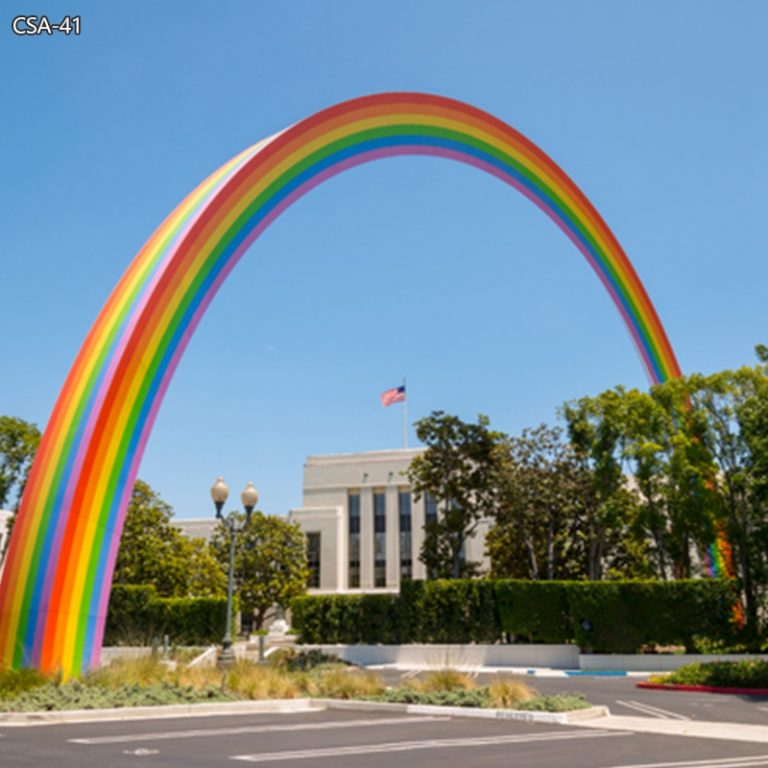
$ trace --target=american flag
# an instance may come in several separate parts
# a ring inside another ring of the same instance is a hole
[[[398,402],[404,402],[406,399],[406,389],[405,385],[401,385],[401,386],[389,389],[383,392],[380,397],[382,406],[386,407]]]

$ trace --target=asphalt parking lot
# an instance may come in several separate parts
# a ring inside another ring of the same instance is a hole
[[[302,713],[241,715],[17,727],[0,726],[0,764],[5,768],[53,766],[57,768],[122,767],[210,768],[253,764],[321,768],[400,768],[418,764],[420,768],[488,768],[515,765],[536,768],[738,768],[768,766],[768,744],[751,743],[536,724],[393,713],[322,710]]]
[[[768,725],[768,696],[745,696],[652,690],[638,688],[636,684],[642,678],[626,676],[586,675],[549,677],[536,675],[511,675],[504,673],[496,675],[481,673],[476,675],[477,684],[486,685],[495,677],[513,676],[545,694],[553,694],[563,692],[584,694],[587,700],[594,705],[608,707],[612,715],[647,717],[658,719],[703,720],[761,725]],[[376,669],[389,685],[397,685],[417,673],[391,669]]]

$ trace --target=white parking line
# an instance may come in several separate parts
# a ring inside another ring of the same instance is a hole
[[[309,759],[324,757],[337,757],[388,752],[399,752],[434,749],[443,749],[503,745],[515,743],[609,737],[614,736],[630,736],[625,732],[608,732],[596,731],[589,733],[556,731],[549,732],[514,735],[449,739],[431,739],[312,749],[240,755],[232,755],[229,759],[250,762],[264,762]]]
[[[628,701],[616,700],[616,703],[627,708],[662,719],[667,719],[690,720],[690,718],[685,716],[644,703],[639,702],[632,700]]]
[[[201,729],[136,733],[106,736],[68,739],[70,743],[94,745],[196,738],[201,737],[277,732],[317,730],[384,725],[419,723],[434,721],[446,721],[448,717],[426,716],[410,716],[404,717],[355,720],[344,720],[325,722],[261,725],[211,729]]]
[[[768,765],[768,754],[764,755],[759,755],[743,757],[735,757],[714,759],[692,760],[677,762],[649,763],[618,766],[612,766],[609,768],[746,768],[750,766]]]

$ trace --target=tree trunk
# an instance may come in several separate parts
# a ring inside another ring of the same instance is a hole
[[[533,538],[532,536],[527,536],[525,540],[526,549],[528,550],[531,570],[531,580],[538,580],[539,578],[538,560],[537,560]]]
[[[256,631],[261,630],[263,626],[268,608],[264,607],[258,607],[255,612],[254,616],[255,618],[254,622]]]
[[[554,577],[554,521],[550,515],[550,519],[548,523],[547,536],[547,579],[551,581]]]
[[[459,579],[461,575],[461,541],[459,541],[457,546],[452,545],[452,578]]]
[[[666,556],[665,549],[661,532],[657,528],[653,530],[653,535],[657,550],[657,555],[659,571],[661,580],[667,580]]]

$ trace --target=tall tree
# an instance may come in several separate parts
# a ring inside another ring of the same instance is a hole
[[[15,417],[0,416],[0,508],[5,508],[8,503],[17,509],[41,436],[36,425]]]
[[[521,436],[508,438],[509,455],[502,481],[502,502],[485,543],[492,562],[492,575],[496,577],[540,579],[564,579],[583,578],[582,549],[579,544],[578,530],[581,514],[582,473],[571,450],[562,440],[562,430],[541,425],[533,429],[525,429]]]
[[[226,591],[226,578],[206,542],[187,539],[171,522],[173,510],[145,481],[136,480],[125,521],[113,579],[114,584],[152,584],[161,596],[176,597],[199,596],[222,596]]]
[[[421,557],[431,574],[458,578],[464,575],[471,575],[474,570],[462,555],[467,539],[474,536],[481,518],[493,518],[498,510],[501,498],[501,476],[504,459],[504,434],[489,429],[489,419],[483,415],[478,416],[477,423],[466,423],[457,417],[435,410],[431,415],[416,422],[416,433],[419,440],[427,446],[425,452],[412,461],[408,473],[415,500],[429,493],[437,503],[440,513],[437,521],[426,528]]]
[[[627,515],[627,507],[631,500],[627,491],[622,463],[624,437],[621,418],[623,390],[618,389],[603,393],[596,398],[585,398],[564,405],[561,412],[566,422],[570,445],[583,478],[588,479],[583,488],[583,519],[581,530],[585,548],[586,575],[589,580],[600,580],[604,577],[606,561],[622,535]]]
[[[734,371],[725,371],[709,376],[692,376],[687,381],[691,406],[704,420],[703,439],[718,465],[714,479],[720,492],[721,509],[718,516],[726,531],[734,554],[734,566],[742,586],[748,632],[757,634],[760,608],[768,592],[768,499],[766,495],[766,470],[768,466],[768,366],[761,360],[761,364],[753,368],[744,367]]]
[[[269,610],[276,605],[286,609],[291,600],[305,592],[310,573],[307,563],[306,540],[299,526],[280,517],[267,515],[255,510],[251,517],[250,524],[246,524],[244,515],[236,513],[235,556],[235,585],[243,611],[253,612],[256,629],[261,629]],[[223,520],[216,529],[212,542],[212,547],[222,569],[228,570],[230,544],[228,523]]]

